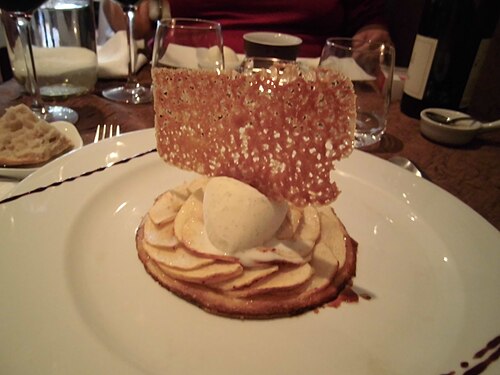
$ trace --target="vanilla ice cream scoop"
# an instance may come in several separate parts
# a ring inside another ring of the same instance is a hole
[[[203,202],[204,220],[207,236],[214,246],[226,253],[230,254],[264,244],[267,240],[271,239],[281,225],[287,213],[287,202],[275,202],[270,200],[256,189],[237,180],[226,177],[215,177],[206,185]]]

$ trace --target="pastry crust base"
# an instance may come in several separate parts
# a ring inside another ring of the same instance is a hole
[[[306,284],[299,291],[295,290],[289,293],[281,293],[269,294],[247,298],[238,298],[233,294],[220,292],[202,285],[178,280],[166,275],[157,264],[146,252],[143,247],[144,237],[144,226],[142,222],[136,234],[136,245],[138,256],[148,273],[161,285],[178,296],[196,305],[210,313],[233,318],[244,319],[268,319],[296,315],[314,309],[334,300],[350,282],[356,271],[357,243],[348,234],[344,226],[340,225],[345,241],[346,249],[345,262],[335,275],[332,281],[325,288],[308,290]]]

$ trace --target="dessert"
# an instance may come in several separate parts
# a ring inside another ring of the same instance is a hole
[[[161,284],[171,291],[213,313],[242,318],[267,318],[295,314],[314,308],[334,298],[354,274],[356,262],[356,244],[350,237],[330,206],[300,208],[284,202],[273,202],[253,188],[229,177],[214,177],[209,179],[204,178],[166,192],[159,197],[143,220],[137,234],[137,246],[140,258],[149,273]],[[244,211],[236,208],[242,197],[244,202],[249,202]]]
[[[305,73],[293,64],[280,69],[271,68],[258,74],[222,73],[155,68],[152,73],[155,90],[155,122],[158,152],[166,161],[184,169],[195,171],[204,176],[167,191],[158,197],[140,224],[136,236],[136,245],[140,259],[151,276],[170,291],[212,313],[231,317],[258,319],[294,315],[320,306],[334,299],[351,281],[356,269],[356,244],[329,205],[340,193],[330,177],[334,161],[346,156],[352,151],[355,117],[355,100],[351,82],[341,75],[329,70],[317,69]]]
[[[11,166],[22,166],[43,163],[63,153],[73,147],[71,141],[62,133],[45,121],[39,118],[24,104],[21,104],[13,107],[7,108],[6,112],[0,119],[0,165]]]
[[[204,178],[168,191],[158,197],[139,227],[136,240],[139,257],[148,271],[160,284],[181,297],[213,313],[238,318],[269,318],[296,314],[319,306],[335,298],[355,273],[356,255],[356,244],[350,237],[330,206],[308,206],[300,208],[285,202],[273,202],[253,188],[229,177],[214,177],[209,179]],[[241,203],[247,207],[238,207]]]

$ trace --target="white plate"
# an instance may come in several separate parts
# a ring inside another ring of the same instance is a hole
[[[66,152],[71,152],[75,150],[79,149],[83,146],[83,142],[78,131],[75,126],[71,123],[64,121],[58,121],[50,123],[54,127],[69,138],[74,146],[72,149]],[[24,178],[32,173],[42,166],[38,166],[36,167],[0,167],[0,176],[12,178],[16,179],[20,179]]]
[[[459,201],[430,183],[376,157],[355,150],[350,158],[339,164],[336,179],[343,192],[334,206],[350,232],[359,241],[358,272],[353,284],[373,295],[373,299],[307,313],[297,317],[262,321],[241,321],[213,316],[178,298],[159,286],[144,270],[136,255],[134,235],[140,220],[158,194],[195,175],[165,165],[154,152],[104,170],[0,205],[0,247],[2,254],[0,265],[0,341],[0,372],[48,374],[333,374],[442,374],[461,369],[460,362],[467,361],[472,367],[474,354],[500,333],[500,272],[499,233],[481,217]],[[126,134],[91,145],[64,157],[31,175],[16,187],[14,194],[80,174],[155,147],[154,130]],[[493,363],[485,373],[498,373],[500,363]]]

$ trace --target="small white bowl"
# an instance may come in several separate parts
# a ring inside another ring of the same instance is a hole
[[[468,143],[473,140],[476,135],[481,128],[481,123],[472,119],[467,119],[461,120],[449,125],[434,121],[427,116],[426,112],[434,112],[450,118],[456,118],[470,116],[462,112],[440,108],[428,108],[420,112],[420,130],[423,135],[430,139],[439,143],[450,145],[463,145]]]
[[[245,54],[248,57],[268,57],[277,58],[285,60],[295,60],[298,54],[302,39],[292,35],[274,32],[252,32],[243,34]]]

